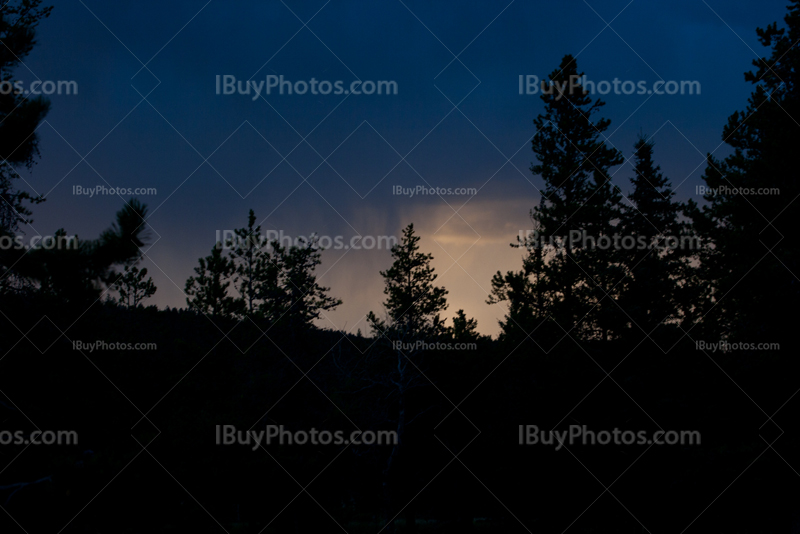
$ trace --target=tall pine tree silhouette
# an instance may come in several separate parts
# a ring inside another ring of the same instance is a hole
[[[567,54],[549,77],[550,82],[541,95],[546,110],[534,120],[536,131],[531,144],[538,161],[530,170],[544,181],[541,200],[531,213],[536,232],[522,243],[529,251],[522,273],[497,274],[493,281],[493,295],[489,302],[509,300],[511,313],[536,311],[543,320],[554,320],[562,337],[566,331],[585,339],[608,337],[619,320],[620,310],[611,299],[617,295],[618,282],[624,275],[614,249],[594,246],[596,240],[611,238],[619,213],[621,196],[610,180],[610,169],[624,161],[620,151],[606,145],[602,135],[609,128],[610,120],[592,118],[605,104],[599,99],[594,101],[577,81],[584,74],[579,72],[574,58]],[[524,317],[515,318],[510,314],[503,325],[505,332],[532,323]],[[546,336],[549,329],[540,329],[538,323],[539,335]]]
[[[790,331],[795,317],[782,311],[785,303],[795,301],[800,295],[800,286],[794,273],[800,272],[800,236],[796,231],[800,218],[800,206],[795,200],[800,192],[793,155],[800,144],[800,127],[794,117],[800,116],[800,49],[795,45],[800,38],[800,0],[791,0],[785,20],[786,27],[779,29],[775,23],[757,31],[761,44],[771,49],[770,57],[752,61],[757,71],[745,73],[745,80],[755,85],[745,110],[731,115],[723,131],[723,139],[735,152],[721,161],[709,154],[704,180],[709,188],[716,190],[705,195],[707,205],[700,209],[695,202],[690,202],[690,210],[695,226],[707,245],[701,257],[707,290],[703,313],[706,318],[701,329],[712,339],[726,334],[750,341],[771,341]]]
[[[623,237],[632,242],[632,247],[624,246],[622,252],[628,275],[623,283],[624,291],[620,298],[620,305],[634,324],[630,325],[637,336],[650,334],[662,322],[678,319],[677,284],[676,275],[681,272],[682,260],[693,252],[682,247],[691,245],[684,237],[679,219],[681,212],[681,204],[675,201],[669,180],[663,175],[653,159],[654,144],[642,135],[634,146],[634,174],[631,180],[633,189],[628,198],[629,204],[623,206],[620,228]]]

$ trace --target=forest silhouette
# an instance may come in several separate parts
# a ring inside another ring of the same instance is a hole
[[[532,120],[532,174],[543,183],[539,205],[531,206],[529,231],[512,243],[522,257],[519,269],[495,274],[487,302],[507,308],[496,337],[481,335],[467,309],[446,320],[448,290],[438,283],[428,244],[409,220],[383,271],[384,295],[356,334],[324,328],[324,315],[347,299],[319,283],[317,269],[325,253],[316,237],[296,245],[264,241],[255,210],[245,214],[233,238],[212,244],[183,286],[186,306],[161,309],[147,302],[158,291],[142,262],[148,236],[146,204],[132,197],[98,238],[67,240],[67,247],[0,248],[0,430],[75,429],[80,444],[57,447],[0,446],[0,532],[409,532],[798,532],[800,523],[800,437],[798,433],[796,328],[800,264],[798,183],[794,150],[800,145],[800,48],[800,0],[791,1],[783,24],[756,30],[767,52],[744,77],[753,92],[720,131],[732,154],[722,160],[708,155],[702,179],[711,192],[701,202],[676,200],[672,180],[660,170],[657,144],[641,133],[623,186],[612,184],[613,170],[626,160],[607,140],[604,103],[569,82],[584,75],[573,56],[567,54],[547,79],[565,90],[541,94],[545,110]],[[44,200],[22,191],[14,167],[34,165],[39,157],[37,130],[51,107],[46,98],[4,94],[0,96],[0,241],[12,244]],[[319,445],[219,446],[214,438],[218,424],[257,431],[272,423],[293,430],[390,430],[398,437],[392,445]],[[555,431],[578,425],[597,430],[697,431],[702,442],[669,446],[650,443],[601,446],[569,443],[560,448],[520,444],[522,424]],[[0,72],[11,73],[35,46],[36,26],[51,13],[39,0],[25,0],[0,7]],[[76,348],[75,339],[127,344],[153,343],[155,350],[120,352]],[[774,187],[780,195],[750,195],[740,191]],[[702,343],[748,348],[722,351]]]

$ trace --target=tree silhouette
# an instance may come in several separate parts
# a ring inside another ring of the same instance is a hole
[[[456,343],[474,343],[481,337],[477,330],[477,320],[473,318],[467,318],[467,317],[463,309],[459,309],[453,319],[453,325],[451,328],[451,333],[453,338]]]
[[[432,254],[419,252],[419,238],[415,233],[413,223],[404,228],[401,242],[392,247],[391,251],[394,262],[390,268],[380,273],[384,280],[385,285],[384,292],[388,297],[385,303],[388,320],[379,319],[374,312],[370,312],[368,320],[373,329],[384,334],[391,339],[415,340],[425,338],[431,338],[444,332],[444,324],[439,314],[447,308],[446,299],[447,290],[433,285],[437,277],[431,264]]]
[[[328,295],[329,288],[320,285],[314,272],[321,261],[321,251],[318,238],[313,237],[303,244],[284,247],[276,239],[269,243],[262,242],[261,227],[255,225],[256,217],[252,208],[248,215],[248,226],[234,230],[234,237],[227,240],[224,247],[219,243],[210,256],[200,260],[195,276],[187,280],[186,291],[190,308],[214,315],[239,318],[246,315],[257,321],[265,321],[270,325],[280,325],[295,333],[311,328],[314,321],[320,318],[323,312],[334,309],[341,304],[341,300]],[[239,297],[227,294],[232,286],[238,291]],[[222,252],[223,247],[229,251],[226,257]]]
[[[733,148],[733,154],[720,161],[708,154],[708,165],[703,177],[708,187],[718,191],[704,195],[707,205],[701,209],[692,201],[688,204],[696,230],[708,245],[701,256],[704,282],[707,286],[703,329],[711,336],[718,337],[727,333],[739,338],[773,338],[790,331],[793,325],[792,315],[781,312],[784,303],[798,298],[798,283],[792,274],[800,269],[800,237],[795,230],[800,219],[800,207],[793,201],[800,192],[800,184],[795,178],[796,170],[791,156],[800,142],[800,130],[794,117],[800,116],[800,81],[797,66],[800,62],[800,49],[795,45],[800,37],[800,1],[791,0],[785,20],[786,27],[778,29],[776,22],[757,32],[761,44],[771,49],[770,57],[752,61],[757,71],[745,73],[745,80],[755,85],[745,110],[731,115],[723,131],[723,140]],[[748,189],[777,188],[780,193],[754,194]]]
[[[431,342],[448,332],[440,315],[447,307],[446,298],[447,290],[434,284],[437,277],[431,264],[432,254],[420,252],[419,240],[412,223],[405,228],[400,242],[391,248],[391,253],[394,260],[390,268],[380,273],[384,280],[386,319],[381,319],[373,312],[369,313],[367,319],[378,341],[368,353],[366,359],[367,380],[370,385],[380,386],[389,391],[389,396],[396,404],[395,431],[398,439],[388,456],[383,470],[384,502],[388,521],[394,517],[396,494],[407,494],[410,483],[410,473],[402,471],[410,467],[406,442],[407,427],[419,414],[409,414],[409,397],[412,390],[427,383],[421,371],[425,350],[418,342]],[[408,528],[414,529],[414,505],[405,508]]]
[[[236,267],[232,261],[222,254],[222,243],[218,243],[212,248],[210,256],[199,259],[199,266],[194,268],[195,275],[187,279],[185,287],[189,309],[217,318],[229,318],[241,313],[243,306],[242,302],[229,295],[229,288],[235,277]]]
[[[673,200],[674,194],[670,183],[653,160],[653,142],[641,135],[634,147],[634,175],[631,179],[633,189],[628,198],[630,203],[623,206],[619,228],[622,234],[630,239],[632,247],[623,247],[622,253],[627,270],[627,276],[621,285],[624,289],[620,299],[620,306],[632,322],[631,329],[642,335],[650,334],[663,321],[678,318],[679,306],[677,299],[678,283],[677,276],[682,270],[682,260],[691,256],[692,251],[682,248],[691,244],[687,241],[679,242],[685,233],[679,220],[682,210],[681,204]]]
[[[237,277],[235,285],[243,301],[244,308],[251,317],[256,311],[258,304],[257,300],[261,291],[258,287],[263,283],[265,263],[269,262],[268,253],[264,248],[260,238],[261,226],[255,226],[256,217],[252,208],[248,215],[248,227],[234,230],[235,237],[226,243],[230,250],[230,258],[234,263]]]
[[[624,274],[614,249],[583,244],[583,235],[595,240],[614,234],[614,223],[619,217],[621,195],[610,183],[610,168],[623,162],[622,154],[606,145],[601,136],[611,123],[605,118],[594,121],[590,118],[606,104],[600,100],[593,101],[577,80],[581,77],[574,58],[567,54],[549,78],[555,89],[541,94],[546,110],[533,121],[536,129],[531,146],[539,161],[530,170],[543,178],[545,185],[539,205],[531,212],[535,232],[518,243],[529,251],[522,272],[495,275],[490,303],[514,299],[510,306],[511,314],[503,324],[504,330],[537,326],[543,321],[553,319],[564,332],[571,331],[583,338],[605,338],[619,321],[620,310],[611,300],[619,293],[615,287]],[[524,310],[528,313],[536,312],[540,323],[531,325],[530,317],[514,318]]]
[[[96,301],[105,287],[110,287],[118,277],[117,267],[129,264],[141,255],[140,248],[144,246],[148,236],[144,222],[148,208],[136,199],[131,199],[117,214],[115,223],[96,240],[82,240],[75,236],[68,236],[62,228],[53,235],[54,246],[0,251],[0,264],[13,265],[13,270],[17,277],[27,280],[25,291],[35,291],[50,299],[63,303],[67,302],[83,306]]]
[[[44,199],[15,188],[13,182],[19,176],[13,166],[22,165],[30,169],[39,153],[37,128],[50,109],[50,102],[42,96],[33,96],[11,91],[1,91],[0,96],[0,170],[0,234],[17,231],[21,224],[29,223],[31,212],[25,202],[40,203]],[[13,71],[32,50],[36,43],[36,26],[51,14],[52,7],[41,7],[41,0],[15,0],[5,3],[0,10],[0,82],[14,84]]]
[[[117,290],[119,294],[117,302],[129,308],[135,308],[139,306],[141,301],[154,295],[157,289],[150,277],[146,278],[147,272],[146,267],[140,270],[134,265],[130,265],[125,270],[123,274],[118,278],[113,287]]]
[[[262,307],[264,314],[274,322],[281,322],[295,331],[310,328],[323,312],[334,309],[340,305],[342,301],[327,294],[330,288],[319,285],[314,271],[321,262],[321,254],[318,238],[313,235],[305,244],[283,247],[277,240],[271,243],[273,250],[271,261],[264,263],[261,272],[265,277],[261,285],[261,291],[265,292]]]

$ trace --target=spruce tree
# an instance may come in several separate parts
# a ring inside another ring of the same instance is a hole
[[[673,200],[674,194],[670,183],[653,160],[654,143],[641,135],[634,147],[635,151],[633,159],[634,174],[631,181],[633,188],[628,198],[629,204],[624,206],[619,227],[623,238],[631,241],[633,246],[622,251],[628,275],[621,285],[625,290],[620,299],[620,305],[632,322],[631,328],[638,334],[650,334],[656,326],[666,321],[677,319],[679,312],[677,298],[678,283],[676,277],[681,271],[682,261],[691,256],[693,250],[681,248],[691,246],[679,220],[682,208],[680,203]]]

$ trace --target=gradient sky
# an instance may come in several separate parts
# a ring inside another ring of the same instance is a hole
[[[591,80],[699,80],[701,95],[606,95],[603,115],[611,119],[608,140],[628,157],[639,132],[654,135],[656,157],[681,199],[696,198],[705,153],[728,154],[720,135],[729,114],[744,107],[751,88],[742,77],[755,57],[767,54],[757,41],[755,29],[784,18],[784,0],[630,1],[488,2],[253,0],[140,2],[53,0],[54,14],[39,27],[38,45],[16,73],[21,80],[76,80],[78,95],[52,95],[52,110],[40,130],[42,159],[19,185],[46,196],[47,202],[35,207],[33,224],[25,234],[50,234],[59,227],[85,238],[95,237],[111,223],[124,198],[73,195],[73,186],[153,187],[158,194],[140,198],[149,205],[151,242],[144,263],[159,289],[151,304],[185,307],[184,283],[200,257],[208,254],[218,231],[244,226],[248,209],[254,209],[263,229],[283,231],[287,235],[396,235],[411,221],[418,227],[424,250],[433,253],[440,283],[450,289],[448,316],[460,308],[478,319],[480,332],[495,334],[504,308],[484,304],[493,271],[520,268],[520,252],[508,247],[520,230],[529,228],[528,211],[537,203],[542,181],[531,174],[533,118],[544,109],[538,96],[518,94],[518,75],[547,76],[567,53],[577,55],[578,68]],[[328,328],[364,329],[364,314],[382,308],[382,280],[378,273],[392,263],[387,250],[324,251],[320,281],[345,303],[320,324]],[[270,95],[254,101],[250,95],[216,95],[216,75],[261,81],[271,74],[290,80],[394,80],[398,95]],[[393,186],[471,187],[479,190],[475,196],[395,196]],[[628,163],[615,170],[614,182],[627,191],[632,169]]]

